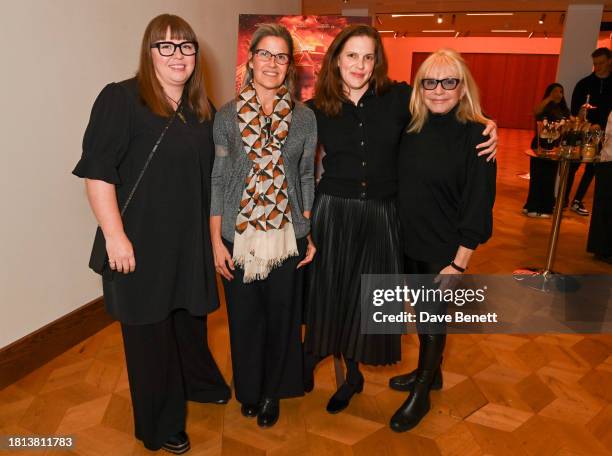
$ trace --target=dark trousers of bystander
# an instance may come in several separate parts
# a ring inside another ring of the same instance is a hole
[[[612,260],[612,162],[602,162],[596,164],[596,177],[591,220],[589,230],[587,251],[593,253],[603,259]]]
[[[594,177],[595,173],[593,163],[586,163],[585,165],[584,172],[580,181],[574,197],[572,201],[576,201],[581,202],[586,194],[588,188]],[[569,173],[564,201],[564,205],[567,205],[569,199],[572,186],[574,181],[575,175],[580,165],[579,163],[575,164],[571,164]]]

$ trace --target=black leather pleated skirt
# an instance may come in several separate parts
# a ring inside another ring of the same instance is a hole
[[[358,362],[374,365],[393,364],[401,359],[400,335],[361,334],[360,288],[361,274],[403,274],[399,230],[399,221],[394,199],[382,200],[366,200],[338,197],[319,193],[313,209],[312,234],[318,252],[310,266],[307,279],[304,321],[306,326],[305,350],[317,356],[340,355]]]

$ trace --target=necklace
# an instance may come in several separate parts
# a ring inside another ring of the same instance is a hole
[[[177,109],[179,109],[179,101],[175,100],[166,93],[164,91],[165,96],[169,99],[176,105]],[[187,123],[185,118],[182,113],[182,112],[179,111],[177,114],[181,121],[185,124]]]
[[[170,100],[178,107],[179,103],[179,101],[175,100],[166,93],[164,92],[167,98]]]

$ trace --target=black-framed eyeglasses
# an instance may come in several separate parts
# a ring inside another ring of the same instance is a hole
[[[440,79],[424,78],[421,82],[423,89],[428,90],[435,90],[440,83],[443,89],[448,90],[455,90],[461,81],[461,80],[457,78],[450,78]]]
[[[282,65],[287,65],[290,61],[290,55],[286,53],[282,53],[274,54],[267,50],[263,49],[255,49],[254,53],[259,59],[266,62],[273,58],[277,64]]]
[[[179,48],[181,53],[185,56],[191,56],[196,54],[198,50],[198,43],[193,41],[185,41],[177,44],[172,42],[166,41],[160,41],[162,42],[153,43],[150,48],[157,48],[160,54],[161,55],[167,57],[171,56],[175,54],[177,48]]]

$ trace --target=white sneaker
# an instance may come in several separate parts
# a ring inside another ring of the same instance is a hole
[[[546,213],[532,212],[527,212],[526,215],[531,218],[542,218],[546,219],[551,218],[551,214]]]

